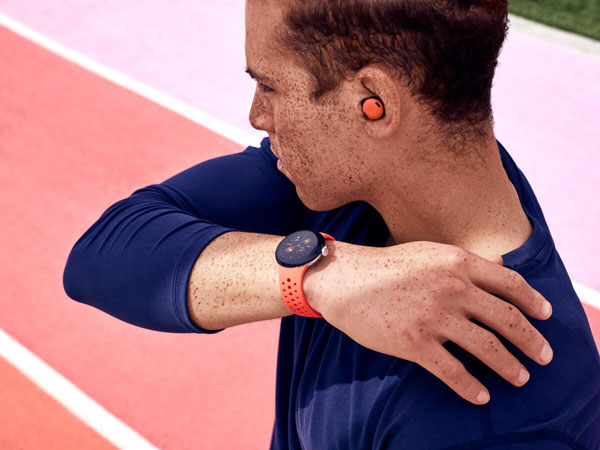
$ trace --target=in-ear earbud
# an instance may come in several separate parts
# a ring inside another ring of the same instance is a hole
[[[385,109],[383,103],[379,97],[370,97],[362,101],[362,108],[364,113],[368,119],[375,120],[379,119],[385,115]]]

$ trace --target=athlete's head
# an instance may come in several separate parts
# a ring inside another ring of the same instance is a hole
[[[299,197],[312,210],[329,210],[355,200],[368,200],[384,172],[418,162],[437,164],[467,158],[466,150],[474,147],[473,143],[488,138],[492,129],[491,88],[498,55],[507,32],[507,1],[501,0],[246,0],[246,57],[248,68],[259,78],[250,114],[251,126],[268,132],[273,150],[284,164],[284,172],[296,186]],[[378,120],[368,120],[362,112],[361,100],[377,95],[385,105],[385,116]],[[434,143],[445,148],[445,153],[427,151],[427,144]],[[407,176],[399,170],[395,176]]]

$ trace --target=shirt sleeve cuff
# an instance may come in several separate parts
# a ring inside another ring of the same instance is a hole
[[[189,279],[194,265],[197,259],[206,246],[215,238],[229,231],[240,231],[235,229],[216,225],[211,227],[185,249],[177,265],[174,275],[172,291],[172,297],[173,305],[176,315],[179,319],[185,328],[192,332],[208,334],[214,334],[222,331],[225,329],[210,330],[204,329],[195,324],[192,320],[190,316],[187,304]]]

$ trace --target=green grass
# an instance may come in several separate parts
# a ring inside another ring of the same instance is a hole
[[[510,13],[548,25],[599,40],[600,40],[600,0],[508,0]]]

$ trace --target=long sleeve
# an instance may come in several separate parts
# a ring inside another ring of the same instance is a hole
[[[251,146],[241,152],[212,159],[196,165],[158,184],[153,184],[135,191],[129,197],[112,204],[101,216],[76,242],[68,257],[63,276],[63,286],[68,296],[77,301],[90,305],[131,324],[158,331],[180,332],[216,333],[223,330],[205,330],[194,324],[190,318],[187,306],[187,287],[192,267],[202,251],[213,239],[229,231],[242,231],[286,235],[298,228],[307,210],[296,194],[294,185],[276,169],[276,158],[271,151],[269,139],[264,138],[259,149]]]

